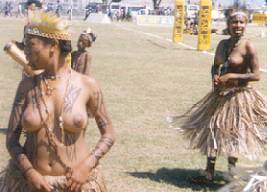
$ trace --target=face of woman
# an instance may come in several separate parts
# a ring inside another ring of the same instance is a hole
[[[236,15],[238,16],[233,17],[230,21],[228,25],[229,32],[232,37],[239,37],[243,36],[246,26],[247,22],[245,17],[240,15]]]
[[[87,47],[90,47],[91,45],[90,41],[88,39],[85,35],[80,35],[79,40],[78,38],[77,46],[79,50],[83,50]]]
[[[41,39],[36,36],[30,35],[26,35],[25,40],[25,47],[24,52],[29,63],[34,70],[41,69],[45,69],[47,62],[48,64],[49,56],[50,46]]]

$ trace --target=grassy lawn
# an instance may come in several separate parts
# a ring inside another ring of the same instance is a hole
[[[92,48],[93,60],[92,73],[101,85],[105,99],[117,136],[117,142],[109,153],[102,161],[102,169],[110,192],[165,192],[214,191],[224,183],[221,175],[227,168],[225,157],[220,157],[216,166],[217,172],[215,185],[199,186],[190,184],[190,177],[198,174],[198,169],[205,167],[205,158],[197,151],[187,149],[187,142],[176,130],[169,128],[165,121],[165,117],[168,112],[183,112],[202,97],[211,89],[210,68],[213,61],[213,56],[185,48],[178,44],[173,44],[163,39],[159,39],[143,33],[152,33],[166,39],[171,37],[172,29],[167,27],[143,27],[127,23],[103,24],[93,24],[82,21],[72,21],[73,47],[76,48],[76,41],[80,32],[90,26],[97,35],[96,41]],[[21,72],[19,68],[1,49],[0,54],[0,66],[1,70],[0,81],[0,146],[0,167],[4,167],[10,157],[5,148],[5,132],[17,84],[21,78]],[[22,40],[23,20],[19,19],[0,18],[1,31],[0,40],[1,47],[10,40]],[[247,37],[253,41],[258,51],[261,66],[267,69],[267,47],[266,43],[267,37],[260,38],[261,27],[249,26],[247,30]],[[91,120],[87,131],[88,145],[92,149],[100,135],[93,120]],[[267,74],[263,72],[261,82],[254,84],[263,94],[267,95]],[[263,156],[260,160],[252,162],[241,158],[238,165],[245,166],[260,165],[265,160]],[[218,41],[228,36],[212,34],[211,53],[215,50]],[[184,43],[196,47],[197,36],[184,35]]]

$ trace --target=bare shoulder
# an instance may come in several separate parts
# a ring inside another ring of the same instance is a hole
[[[17,92],[24,93],[26,94],[28,91],[32,89],[35,85],[36,78],[38,78],[37,76],[35,77],[26,77],[21,80],[18,86]]]
[[[224,39],[220,41],[217,46],[217,49],[223,49],[226,45],[227,47],[228,40],[229,39]]]
[[[25,103],[25,99],[27,98],[28,94],[30,91],[31,90],[32,90],[35,85],[34,81],[34,77],[26,77],[24,78],[19,82],[15,96],[14,105],[19,104]]]
[[[225,62],[225,50],[227,46],[228,40],[226,39],[221,40],[218,44],[218,45],[216,49],[214,60],[214,65],[219,65]]]
[[[228,44],[228,39],[224,39],[220,41],[217,46],[216,50],[215,57],[218,56],[219,56],[223,55]]]
[[[251,40],[247,39],[244,39],[244,44],[247,51],[252,54],[255,53],[256,53],[256,49],[254,45]]]
[[[82,57],[87,58],[87,59],[92,57],[92,56],[89,50],[87,50],[81,54]]]
[[[87,56],[91,56],[91,52],[88,50],[85,52]]]
[[[72,71],[74,79],[75,82],[79,84],[80,84],[81,87],[85,88],[85,90],[90,90],[90,92],[95,91],[97,91],[99,88],[99,86],[97,82],[93,77],[79,73],[73,70]]]

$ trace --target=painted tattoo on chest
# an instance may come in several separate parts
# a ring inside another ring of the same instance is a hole
[[[64,99],[64,107],[63,111],[66,113],[67,112],[71,112],[74,104],[75,103],[77,99],[80,94],[81,90],[81,88],[77,87],[75,87],[75,86],[71,84],[69,89]]]

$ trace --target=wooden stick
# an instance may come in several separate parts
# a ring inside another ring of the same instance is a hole
[[[15,61],[22,66],[25,73],[30,76],[34,76],[35,74],[34,70],[29,66],[29,63],[25,56],[25,55],[22,50],[20,50],[14,42],[8,42],[4,47],[4,51]]]

